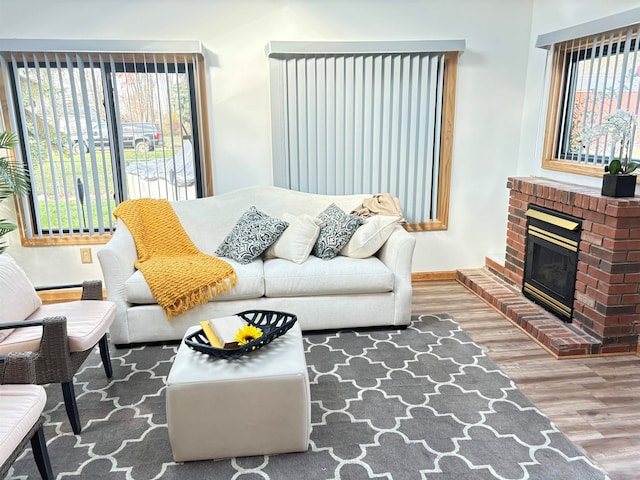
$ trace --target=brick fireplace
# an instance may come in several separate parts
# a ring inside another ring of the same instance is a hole
[[[640,197],[626,198],[601,197],[599,189],[531,177],[507,179],[510,195],[505,259],[504,266],[488,259],[485,271],[458,271],[458,279],[520,326],[558,357],[580,355],[636,352],[640,327]],[[582,232],[580,237],[572,322],[567,325],[521,295],[524,273],[526,228],[527,222],[525,213],[532,204],[582,219]]]

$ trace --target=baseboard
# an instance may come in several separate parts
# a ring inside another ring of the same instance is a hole
[[[437,272],[416,272],[412,273],[412,282],[427,282],[431,281],[456,280],[456,271],[439,271]]]

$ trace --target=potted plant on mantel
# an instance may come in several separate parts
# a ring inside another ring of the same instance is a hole
[[[10,157],[0,156],[0,202],[5,199],[14,194],[20,195],[29,193],[30,188],[29,178],[27,173],[21,166],[16,164]],[[11,132],[5,131],[0,133],[0,154],[5,150],[14,148],[17,144],[17,136]],[[8,233],[16,229],[16,225],[4,219],[0,218],[0,254],[2,254],[6,248],[2,237]]]
[[[608,163],[604,168],[605,172],[602,185],[602,195],[613,197],[631,197],[635,196],[636,176],[632,174],[639,165],[630,161],[630,142],[637,124],[637,118],[635,114],[623,110],[619,110],[614,113],[607,115],[603,123],[583,133],[583,143],[588,144],[598,138],[605,136],[607,140],[611,138],[615,155],[615,145],[619,144],[619,155]]]

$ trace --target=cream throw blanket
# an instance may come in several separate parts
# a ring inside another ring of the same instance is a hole
[[[207,301],[217,294],[235,286],[237,279],[235,271],[229,263],[201,252],[193,243],[185,231],[168,200],[144,199],[128,200],[120,204],[114,212],[115,216],[123,221],[133,235],[138,255],[135,265],[142,273],[158,303],[165,311],[169,319]]]
[[[365,199],[362,204],[351,212],[352,214],[364,217],[375,215],[401,216],[399,223],[404,225],[407,221],[404,219],[402,210],[399,199],[387,193],[380,193],[382,194],[377,194],[370,198]]]

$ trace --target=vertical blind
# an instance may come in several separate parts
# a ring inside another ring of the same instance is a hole
[[[444,52],[412,52],[317,53],[299,52],[274,53],[270,55],[271,67],[274,156],[274,183],[285,188],[323,194],[389,193],[400,198],[405,216],[409,222],[423,222],[435,219],[437,209],[444,64]]]
[[[146,197],[177,199],[195,198],[199,163],[195,161],[194,147],[198,143],[193,97],[197,80],[193,65],[199,61],[196,54],[160,54],[11,52],[5,55],[2,69],[6,77],[13,117],[23,140],[21,156],[30,173],[32,195],[23,199],[24,232],[27,238],[55,237],[81,235],[102,235],[114,227],[113,208],[123,199]]]

